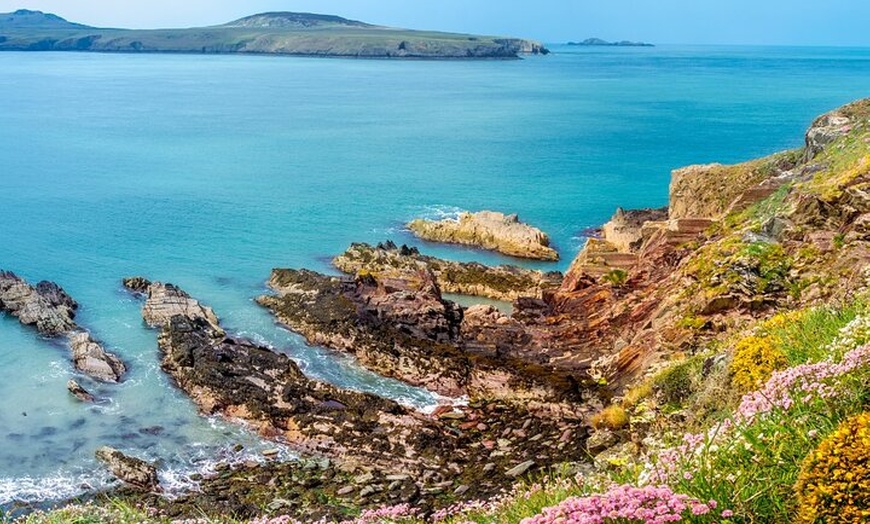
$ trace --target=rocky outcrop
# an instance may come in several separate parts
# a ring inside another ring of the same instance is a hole
[[[105,351],[103,347],[91,338],[90,334],[83,332],[78,332],[69,336],[75,368],[93,378],[106,382],[118,382],[126,371],[126,367],[118,357]]]
[[[135,489],[146,491],[154,491],[159,490],[159,481],[157,475],[157,470],[155,466],[135,457],[128,456],[116,449],[106,446],[97,449],[95,453],[96,458],[104,463],[113,475]]]
[[[17,317],[22,324],[35,326],[41,334],[52,337],[67,336],[71,348],[74,365],[76,369],[95,379],[107,382],[118,382],[127,369],[118,357],[108,352],[85,331],[78,326],[74,319],[78,304],[59,286],[53,282],[41,281],[34,288],[11,272],[0,270],[0,311],[9,313]]]
[[[614,246],[618,252],[629,253],[638,251],[650,229],[643,226],[650,222],[661,222],[668,219],[668,208],[655,209],[625,210],[619,207],[611,219],[602,226],[602,234],[605,240]]]
[[[79,400],[83,402],[90,403],[94,402],[96,400],[94,396],[84,388],[80,384],[74,380],[70,379],[67,383],[67,388],[70,393]]]
[[[575,461],[583,455],[582,447],[573,444],[586,436],[578,417],[539,417],[522,407],[491,401],[473,401],[469,406],[457,409],[446,406],[429,417],[374,395],[349,391],[306,378],[290,358],[241,338],[231,337],[211,324],[202,305],[185,309],[190,316],[175,314],[161,327],[158,339],[162,367],[204,412],[243,420],[268,437],[278,438],[303,454],[331,458],[327,470],[356,473],[351,483],[344,474],[318,480],[318,488],[361,506],[385,501],[410,502],[430,508],[449,486],[472,486],[463,491],[467,497],[493,493],[506,483],[510,469],[534,456],[542,467],[554,464],[555,449]],[[271,467],[255,465],[258,482],[247,481],[228,489],[225,481],[203,482],[203,500],[209,505],[230,500],[234,511],[262,489]],[[405,318],[404,325],[422,337],[456,337],[455,327],[435,316],[414,329],[401,304],[384,313],[398,319]],[[303,282],[291,283],[286,277],[281,280],[286,286],[302,287]],[[284,478],[277,485],[287,485]]]
[[[550,247],[549,237],[540,230],[521,222],[516,214],[508,215],[491,211],[481,211],[476,213],[462,212],[456,220],[448,219],[437,221],[418,219],[411,221],[407,226],[416,236],[431,241],[471,245],[517,257],[544,260],[558,260],[559,254]]]
[[[56,336],[65,334],[78,328],[74,318],[78,304],[56,284],[45,281],[39,283],[34,288],[13,273],[0,270],[0,310],[17,317],[22,324],[34,326],[42,334],[48,336]]]
[[[582,373],[575,377],[549,369],[537,360],[520,358],[530,337],[522,330],[509,335],[515,346],[505,347],[501,332],[473,328],[474,340],[464,338],[462,309],[443,299],[431,273],[421,272],[413,279],[378,279],[370,275],[347,279],[325,276],[306,270],[274,269],[268,284],[278,292],[278,296],[262,296],[257,301],[275,313],[279,321],[306,337],[309,342],[352,353],[362,365],[379,373],[450,396],[469,395],[473,398],[522,402],[555,403],[579,398]]]
[[[455,262],[419,254],[417,249],[403,245],[399,247],[389,241],[375,246],[362,243],[354,243],[343,253],[333,259],[333,264],[342,271],[352,275],[369,274],[379,279],[409,279],[421,271],[430,271],[442,292],[485,297],[501,300],[511,301],[521,297],[541,298],[546,291],[556,289],[560,284],[563,276],[558,272],[543,272],[505,265],[493,267],[473,262]]]
[[[146,299],[142,311],[143,320],[151,327],[159,327],[167,324],[172,317],[178,315],[190,318],[201,318],[218,330],[218,320],[211,308],[202,305],[196,300],[190,297],[187,293],[171,284],[156,283],[152,284],[147,280],[140,277],[124,279],[124,285],[131,291],[145,295]]]

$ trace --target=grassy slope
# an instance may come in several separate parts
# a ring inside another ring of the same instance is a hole
[[[408,58],[516,58],[524,41],[483,36],[426,31],[419,31],[373,26],[356,26],[336,24],[322,24],[310,27],[244,27],[220,26],[201,28],[144,30],[104,29],[55,23],[22,27],[19,23],[5,23],[0,17],[0,50],[68,50],[110,52],[226,53],[235,53]]]

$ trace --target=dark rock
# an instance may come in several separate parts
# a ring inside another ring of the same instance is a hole
[[[151,285],[150,281],[144,278],[140,277],[130,277],[122,279],[122,283],[125,288],[132,292],[144,295],[146,294],[148,289]]]
[[[90,393],[86,390],[74,380],[70,379],[67,384],[67,388],[70,393],[78,399],[83,402],[91,403],[95,401],[95,397]]]

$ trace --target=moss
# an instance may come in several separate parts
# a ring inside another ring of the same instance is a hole
[[[629,421],[628,415],[625,409],[618,405],[612,405],[605,408],[593,416],[591,420],[592,425],[597,429],[601,429],[618,430],[623,428],[628,425]]]

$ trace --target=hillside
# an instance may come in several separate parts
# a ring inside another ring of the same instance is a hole
[[[0,15],[0,51],[75,51],[135,53],[262,54],[311,56],[377,58],[460,59],[515,58],[523,54],[547,54],[547,50],[539,43],[518,38],[506,38],[382,27],[335,16],[304,13],[277,12],[257,14],[217,26],[199,28],[138,30],[91,27],[69,22],[55,15],[37,11],[20,10]]]

